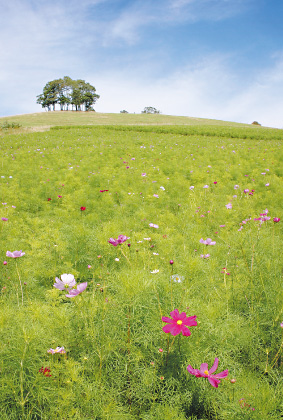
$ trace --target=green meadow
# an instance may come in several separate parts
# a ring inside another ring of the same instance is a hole
[[[0,132],[1,233],[0,252],[0,319],[1,329],[0,352],[0,418],[4,420],[239,420],[243,419],[276,420],[283,418],[283,337],[282,264],[283,130],[218,121],[156,115],[73,113],[50,112],[0,119],[0,124],[9,123]],[[196,318],[196,325],[178,321],[172,331],[165,332],[175,311]],[[60,290],[53,284],[62,284],[64,273],[75,279],[77,285]],[[21,128],[8,128],[11,123],[18,123]],[[79,294],[81,283],[87,283],[87,287]],[[210,369],[218,358],[218,370]],[[191,335],[183,334],[189,328]],[[23,255],[13,253],[21,250]]]

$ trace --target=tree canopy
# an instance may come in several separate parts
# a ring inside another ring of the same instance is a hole
[[[160,111],[153,107],[145,107],[143,111],[140,113],[151,114],[160,114]]]
[[[49,111],[53,108],[55,111],[55,105],[59,104],[61,110],[68,110],[70,105],[77,111],[83,110],[87,111],[92,110],[92,106],[100,96],[96,92],[95,87],[81,79],[73,80],[70,77],[66,76],[64,78],[54,80],[46,83],[43,89],[43,93],[37,96],[37,103]]]

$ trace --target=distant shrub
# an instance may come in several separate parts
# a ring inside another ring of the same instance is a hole
[[[127,113],[129,112],[125,110],[121,110],[123,111],[120,111],[120,113]]]
[[[255,121],[254,122],[253,120],[252,125],[256,125],[261,126],[261,124],[259,122]]]
[[[13,122],[9,122],[8,121],[4,122],[1,126],[0,125],[1,129],[19,128],[21,127],[21,124]]]

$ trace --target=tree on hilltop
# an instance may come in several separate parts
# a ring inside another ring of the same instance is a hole
[[[160,111],[153,107],[145,107],[143,111],[140,113],[151,114],[160,114]]]
[[[92,106],[100,96],[96,94],[96,90],[95,87],[81,79],[73,80],[70,77],[66,76],[62,79],[56,79],[47,83],[43,89],[43,93],[37,96],[37,103],[49,111],[51,110],[51,106],[55,111],[55,105],[60,104],[60,110],[68,110],[70,104],[77,111],[83,110],[88,111],[92,109]]]

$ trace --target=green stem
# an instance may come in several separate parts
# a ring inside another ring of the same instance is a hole
[[[23,291],[20,275],[18,269],[17,262],[16,260],[16,268],[19,280],[21,290],[22,300],[22,306],[23,304]]]

